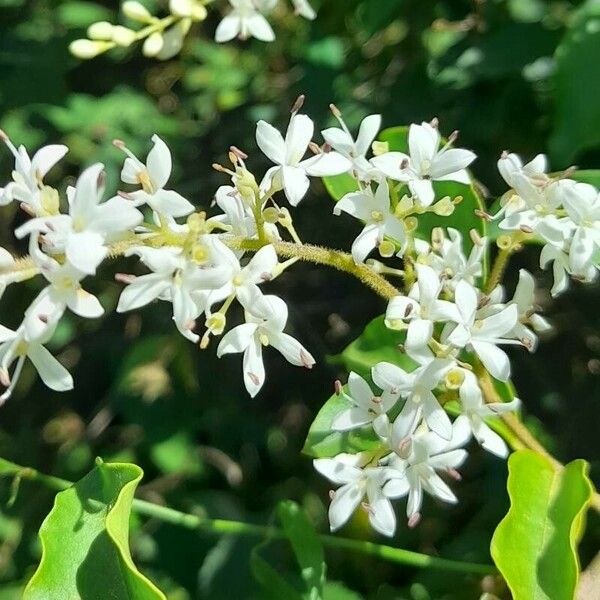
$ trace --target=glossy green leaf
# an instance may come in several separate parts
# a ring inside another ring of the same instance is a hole
[[[555,62],[556,66],[554,76],[555,98],[555,111],[554,128],[550,143],[551,153],[554,161],[561,166],[567,166],[582,151],[593,147],[600,143],[600,104],[598,100],[600,93],[600,71],[590,66],[600,63],[600,3],[596,0],[589,0],[584,3],[576,14],[569,30],[555,51]]]
[[[129,518],[134,492],[143,474],[142,470],[136,465],[123,463],[103,463],[99,462],[93,470],[71,487],[57,494],[54,506],[40,528],[40,536],[43,550],[40,565],[27,586],[23,600],[74,600],[78,599],[93,600],[164,600],[165,596],[143,575],[136,569],[131,557],[128,544]]]
[[[307,588],[307,599],[312,600],[317,600],[322,597],[323,587],[325,580],[325,562],[323,548],[314,527],[300,506],[292,501],[282,501],[278,507],[278,516],[284,532],[291,544],[297,561],[300,567],[302,578]]]
[[[357,191],[357,185],[355,180],[348,172],[340,175],[334,176],[323,177],[323,182],[327,191],[334,200],[339,200],[348,193]]]
[[[511,455],[508,462],[509,476],[507,485],[511,503],[509,512],[497,527],[491,543],[491,554],[498,568],[506,580],[515,600],[571,600],[574,596],[579,574],[579,562],[577,554],[577,545],[582,533],[583,518],[594,490],[587,476],[588,464],[582,460],[575,460],[559,471],[544,457],[530,450],[521,450]]]

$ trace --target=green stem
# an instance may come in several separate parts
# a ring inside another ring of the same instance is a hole
[[[489,574],[497,571],[490,565],[445,559],[371,542],[338,537],[331,535],[319,535],[320,539],[324,546],[352,551],[376,557],[394,563],[407,565],[417,568],[430,568],[465,573]],[[286,538],[285,533],[280,528],[222,519],[209,519],[138,499],[134,499],[132,506],[137,513],[177,526],[192,530],[200,530],[218,535],[234,535],[254,537]],[[61,491],[73,485],[70,481],[41,473],[34,469],[21,466],[0,458],[0,476],[11,476],[38,482],[54,490]]]

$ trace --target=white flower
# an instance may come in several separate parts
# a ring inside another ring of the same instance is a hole
[[[117,196],[105,202],[100,202],[104,190],[103,179],[103,165],[98,163],[86,169],[80,176],[75,187],[67,190],[69,209],[69,215],[55,215],[31,219],[14,232],[19,239],[36,232],[44,234],[44,248],[52,254],[64,253],[69,263],[84,274],[94,274],[98,266],[106,256],[108,251],[104,244],[126,231],[130,231],[142,221],[142,215],[129,201]]]
[[[386,388],[379,396],[373,393],[368,383],[358,374],[351,372],[348,379],[348,393],[342,392],[342,396],[350,403],[349,407],[337,414],[332,423],[332,429],[339,431],[344,431],[360,427],[372,422],[375,430],[379,428],[379,424],[385,425],[387,421],[387,412],[393,407],[399,395]]]
[[[505,412],[511,412],[517,410],[520,405],[520,400],[516,398],[510,402],[502,403],[485,403],[475,375],[469,371],[463,369],[464,380],[459,390],[462,412],[458,419],[465,421],[469,426],[475,438],[484,449],[502,458],[506,458],[508,454],[508,449],[503,439],[486,424],[484,419],[496,416]]]
[[[313,357],[298,341],[288,334],[283,333],[288,317],[288,311],[287,306],[281,298],[274,296],[263,296],[256,288],[252,295],[251,308],[246,307],[246,323],[238,326],[229,331],[222,339],[217,349],[218,357],[231,353],[243,353],[243,375],[246,388],[249,394],[253,397],[259,392],[265,382],[265,372],[262,355],[262,346],[272,346],[280,352],[291,364],[308,368],[312,368],[315,362]]]
[[[503,178],[510,187],[514,188],[517,183],[515,179],[515,174],[526,177],[535,185],[544,186],[549,182],[549,178],[546,174],[548,168],[547,159],[544,154],[538,154],[528,163],[524,165],[521,159],[517,154],[511,153],[503,153],[497,164],[499,171]]]
[[[483,274],[482,263],[487,243],[486,238],[482,238],[480,242],[473,245],[468,257],[465,255],[462,234],[454,228],[447,228],[449,239],[444,238],[440,246],[436,248],[436,252],[431,252],[428,244],[428,252],[421,256],[439,275],[443,276],[443,284],[453,291],[459,281],[465,280],[472,285]]]
[[[398,389],[400,396],[406,399],[405,403],[398,418],[403,422],[400,426],[403,430],[407,423],[417,423],[422,416],[430,429],[445,439],[450,439],[452,432],[452,425],[448,416],[439,403],[433,392],[448,371],[453,367],[454,361],[450,359],[433,359],[423,364],[409,374],[401,368],[390,363],[378,363],[373,370],[379,379],[387,382],[392,388]]]
[[[312,20],[316,19],[316,13],[307,0],[292,0],[292,5],[293,3],[295,9],[295,13],[307,19]]]
[[[506,230],[520,230],[536,234],[546,241],[559,245],[564,240],[570,225],[566,220],[557,218],[556,213],[562,201],[565,191],[572,186],[573,182],[569,180],[560,180],[543,187],[532,183],[529,177],[517,172],[512,175],[516,196],[497,213],[494,218],[497,218],[505,212],[507,216],[498,224],[500,228]]]
[[[50,337],[52,331],[46,332],[46,336],[40,339],[30,339],[22,325],[16,332],[0,325],[0,382],[8,388],[0,397],[0,405],[10,397],[19,378],[26,358],[30,359],[46,386],[56,391],[65,391],[73,388],[73,381],[71,376],[65,368],[51,354],[43,345]],[[13,374],[9,374],[10,365],[16,360],[17,362]]]
[[[136,205],[147,204],[158,213],[174,217],[180,217],[190,214],[194,209],[193,205],[181,195],[174,191],[164,189],[170,177],[172,168],[172,160],[170,150],[161,138],[157,135],[152,135],[154,145],[147,157],[145,166],[121,141],[116,141],[115,145],[127,154],[121,173],[121,180],[126,183],[142,186],[142,189],[130,194],[134,199]]]
[[[518,308],[518,322],[508,336],[524,341],[524,345],[532,352],[537,345],[538,338],[534,331],[539,333],[551,331],[552,327],[546,319],[536,313],[534,308],[535,296],[535,282],[533,276],[527,271],[522,268],[519,272],[519,280],[512,301]]]
[[[253,37],[265,42],[270,42],[275,39],[275,35],[270,25],[265,17],[260,13],[252,0],[228,0],[233,8],[222,20],[217,28],[214,39],[218,42],[226,42],[231,40],[237,36],[244,40]],[[262,2],[264,9],[269,9],[277,2],[276,1]]]
[[[366,508],[371,526],[381,534],[392,537],[396,528],[396,518],[388,495],[383,492],[384,484],[392,474],[391,470],[386,467],[373,467],[361,468],[361,463],[365,458],[361,455],[340,454],[334,458],[321,458],[313,461],[316,470],[333,483],[341,486],[332,495],[332,499],[329,510],[330,531],[336,531],[345,524],[366,496],[367,500]]]
[[[556,296],[564,292],[568,288],[570,271],[569,260],[569,255],[563,247],[556,246],[552,244],[547,244],[543,246],[540,255],[540,267],[545,270],[551,262],[553,265],[553,285],[551,289],[552,296]],[[597,272],[593,265],[588,271],[586,279],[589,281],[593,280]]]
[[[594,253],[600,246],[600,193],[593,185],[582,183],[576,183],[564,189],[564,198],[563,202],[569,218],[574,225],[574,230],[570,244],[569,257],[569,265],[572,274],[584,276],[588,273],[590,266],[593,265]]]
[[[84,290],[80,282],[86,275],[67,262],[61,264],[52,258],[42,253],[38,246],[37,235],[32,235],[30,241],[30,254],[40,268],[41,272],[50,284],[42,290],[26,311],[23,326],[29,339],[38,339],[44,336],[45,332],[53,330],[67,308],[79,316],[86,318],[98,318],[105,312],[96,296]]]
[[[341,125],[341,129],[332,127],[322,131],[323,138],[330,146],[340,154],[351,161],[353,170],[361,181],[368,181],[372,179],[376,171],[366,158],[371,146],[381,127],[381,115],[368,115],[361,123],[358,135],[355,141],[337,109],[333,112]]]
[[[455,303],[460,314],[460,322],[447,337],[447,341],[458,348],[471,347],[492,376],[502,381],[507,381],[510,375],[510,363],[508,357],[504,351],[497,347],[498,344],[504,344],[519,343],[506,337],[514,328],[517,323],[518,315],[518,308],[515,304],[511,304],[494,314],[480,318],[478,311],[478,298],[476,290],[465,281],[460,281],[455,290]]]
[[[188,257],[177,247],[164,247],[160,248],[138,247],[127,250],[126,255],[137,255],[154,272],[133,279],[122,291],[117,308],[117,313],[137,309],[157,299],[165,300],[173,304],[173,319],[180,333],[193,342],[198,342],[199,336],[192,331],[197,317],[205,310],[207,294],[203,291],[217,289],[224,285],[230,275],[229,265],[218,263],[217,258],[225,246],[214,236],[206,235],[199,241],[207,251],[206,265],[202,265]]]
[[[261,120],[257,124],[256,137],[258,145],[264,154],[277,165],[268,170],[261,184],[262,189],[283,189],[288,200],[293,206],[297,205],[305,195],[309,186],[308,176],[320,177],[341,174],[351,169],[351,162],[335,151],[320,153],[303,161],[314,132],[314,123],[307,115],[293,113],[284,139],[279,131],[266,122]]]
[[[277,253],[272,245],[264,246],[256,252],[244,267],[241,266],[237,257],[230,249],[223,245],[219,254],[221,262],[229,266],[229,276],[223,286],[213,291],[210,295],[208,301],[210,306],[234,294],[242,305],[248,310],[252,310],[252,304],[260,294],[257,285],[273,279],[278,263]]]
[[[386,313],[386,324],[393,328],[397,328],[397,323],[408,320],[409,322],[405,347],[409,356],[421,364],[426,361],[433,355],[427,346],[433,334],[433,323],[439,321],[456,321],[460,320],[459,314],[455,305],[451,302],[439,299],[439,295],[442,290],[442,283],[434,269],[426,265],[416,265],[417,275],[417,282],[411,289],[408,296],[396,296],[390,300]]]
[[[399,256],[403,253],[407,242],[405,229],[403,221],[390,212],[390,197],[388,184],[384,179],[378,186],[375,193],[368,187],[362,191],[348,193],[336,203],[333,210],[334,214],[338,215],[343,211],[364,222],[365,227],[352,244],[352,255],[356,263],[361,263],[374,248],[383,241],[386,236],[398,242],[400,246]]]
[[[7,184],[5,188],[0,188],[0,205],[5,205],[15,200],[27,206],[29,212],[37,216],[58,213],[58,196],[55,190],[44,185],[43,178],[50,169],[69,151],[65,145],[48,145],[38,150],[31,159],[23,145],[17,149],[6,135],[0,129],[0,139],[5,142],[15,159],[15,167],[12,175],[13,181]]]
[[[424,491],[447,503],[457,503],[457,498],[448,486],[435,471],[443,471],[455,474],[455,470],[463,463],[467,456],[467,452],[463,449],[458,449],[466,443],[470,436],[470,432],[464,421],[457,419],[452,426],[452,435],[450,441],[444,439],[432,432],[422,429],[413,436],[410,449],[410,453],[407,459],[399,457],[393,459],[389,466],[405,475],[390,479],[383,487],[383,494],[392,497],[399,497],[408,493],[407,514],[410,523],[417,519],[421,508]]]
[[[420,125],[412,124],[409,129],[408,139],[410,156],[400,152],[389,152],[371,159],[371,163],[388,177],[395,180],[408,183],[409,189],[423,207],[431,205],[435,197],[432,181],[441,180],[450,180],[468,184],[471,180],[465,168],[475,160],[476,156],[473,152],[463,149],[449,148],[449,143],[439,150],[441,137],[438,128],[424,122]]]

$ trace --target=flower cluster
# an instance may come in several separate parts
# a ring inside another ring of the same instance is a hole
[[[138,25],[137,29],[104,21],[96,22],[89,27],[87,32],[88,38],[75,40],[70,47],[72,53],[80,59],[90,59],[116,47],[126,48],[139,41],[143,41],[142,51],[145,56],[154,57],[160,60],[168,60],[180,52],[184,41],[193,23],[204,21],[208,16],[207,7],[209,0],[169,0],[168,6],[169,14],[162,18],[156,17],[142,4],[136,0],[126,0],[122,6],[123,15],[130,21]],[[220,43],[229,41],[237,37],[243,40],[253,37],[264,42],[272,42],[275,38],[275,34],[265,15],[273,11],[279,0],[228,0],[229,5],[215,33],[215,40]],[[317,15],[307,0],[291,0],[296,14],[311,20]]]
[[[525,165],[515,154],[503,154],[498,168],[512,190],[503,196],[494,218],[478,207],[481,223],[499,219],[498,256],[489,276],[487,270],[490,240],[483,227],[466,235],[451,226],[425,229],[418,221],[422,215],[449,217],[463,201],[462,195],[440,197],[438,180],[471,184],[467,168],[476,157],[471,151],[454,147],[457,132],[443,140],[436,120],[409,126],[406,137],[407,153],[391,150],[387,143],[375,141],[382,123],[379,115],[366,116],[354,138],[335,105],[331,109],[340,126],[322,130],[323,144],[314,143],[315,123],[302,112],[302,97],[294,105],[285,135],[264,120],[257,123],[256,144],[273,165],[258,179],[247,167],[248,156],[233,145],[229,152],[231,166],[212,165],[231,179],[214,193],[215,215],[209,216],[169,186],[173,161],[166,143],[154,135],[152,148],[143,162],[120,139],[113,142],[125,155],[121,176],[125,189],[104,201],[104,166],[96,163],[83,171],[74,186],[59,192],[43,179],[68,150],[64,145],[45,146],[30,158],[24,147],[16,148],[3,132],[0,136],[15,158],[12,179],[0,191],[0,205],[17,202],[29,218],[14,231],[17,238],[28,239],[29,255],[19,259],[0,248],[0,288],[41,275],[45,284],[14,331],[0,325],[0,381],[6,388],[0,403],[11,395],[27,357],[50,388],[62,391],[73,387],[72,377],[46,347],[66,311],[91,320],[105,313],[98,299],[83,288],[84,279],[95,276],[103,260],[120,256],[137,257],[145,274],[115,274],[123,286],[116,311],[132,311],[157,301],[169,303],[178,333],[204,350],[217,337],[217,355],[242,354],[244,386],[252,397],[262,389],[266,376],[262,353],[271,346],[293,365],[309,368],[316,362],[308,350],[286,331],[288,311],[285,301],[268,291],[269,284],[300,259],[329,264],[359,277],[388,300],[384,323],[404,339],[397,363],[379,363],[370,370],[373,385],[351,372],[346,389],[336,384],[338,409],[331,423],[332,434],[354,430],[369,440],[368,450],[315,460],[315,467],[336,485],[329,513],[332,530],[341,527],[362,502],[376,531],[393,536],[397,521],[390,500],[406,496],[409,526],[419,521],[424,491],[448,503],[457,499],[441,475],[459,478],[457,469],[468,456],[464,447],[472,436],[485,450],[504,458],[509,450],[493,425],[493,417],[518,409],[519,399],[503,403],[495,390],[509,380],[511,368],[505,346],[518,346],[534,352],[540,334],[552,329],[536,307],[534,277],[523,269],[511,298],[500,281],[507,257],[526,241],[542,242],[541,265],[553,262],[556,294],[566,287],[568,276],[588,282],[597,276],[596,248],[600,243],[600,201],[597,189],[569,178],[570,172],[555,176],[547,175],[543,156]],[[349,253],[303,244],[283,200],[296,207],[307,194],[312,178],[342,176],[346,188],[350,179],[353,189],[335,204],[333,214],[346,213],[363,223]],[[230,310],[237,302],[245,318],[229,329]],[[383,259],[399,259],[399,268],[368,258],[375,249]],[[402,278],[402,288],[396,288],[383,275]]]
[[[557,295],[568,287],[569,277],[589,283],[597,278],[600,261],[598,251],[600,247],[600,193],[593,185],[577,182],[569,178],[569,171],[554,177],[547,174],[547,163],[545,155],[538,155],[530,162],[524,165],[521,159],[515,154],[504,153],[498,163],[498,167],[505,181],[511,188],[501,199],[501,207],[494,217],[502,219],[498,225],[502,230],[536,236],[544,243],[540,256],[540,264],[543,269],[552,264],[554,279],[552,294]]]

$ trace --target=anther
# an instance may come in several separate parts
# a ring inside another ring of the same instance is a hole
[[[302,107],[304,103],[305,99],[305,95],[300,95],[296,100],[291,109],[291,111],[292,115],[296,114]]]
[[[336,118],[341,118],[342,114],[335,104],[331,103],[329,106],[330,109],[333,114]]]
[[[421,514],[417,512],[411,515],[407,523],[409,528],[413,529],[414,528],[418,525],[421,519]]]
[[[126,284],[131,284],[136,278],[136,276],[131,274],[120,273],[116,273],[114,276],[115,281]]]
[[[342,384],[340,380],[335,380],[334,383],[334,390],[336,395],[339,396],[343,393],[343,388]]]
[[[230,151],[236,155],[240,159],[244,160],[248,159],[248,155],[240,149],[237,147],[232,145],[231,147],[230,145]]]

